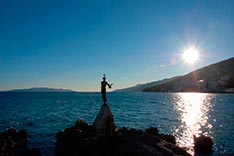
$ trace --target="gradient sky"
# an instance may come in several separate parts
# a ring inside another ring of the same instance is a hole
[[[103,73],[107,74],[107,80],[114,83],[113,89],[121,88],[180,75],[185,74],[191,71],[205,66],[234,56],[234,0],[175,0],[171,1],[167,0],[154,0],[150,1],[146,0],[139,1],[135,0],[85,0],[63,1],[57,0],[53,1],[45,0],[0,0],[0,90],[6,90],[18,88],[41,87],[65,88],[80,91],[99,91]],[[190,46],[194,46],[199,49],[200,57],[198,61],[193,65],[186,64],[182,59],[182,52]]]

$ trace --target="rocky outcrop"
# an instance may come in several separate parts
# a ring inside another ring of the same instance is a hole
[[[10,129],[9,129],[5,132],[0,133],[0,155],[3,156],[40,156],[40,152],[38,149],[34,149],[28,148],[27,143],[27,137],[26,132],[25,130],[21,130],[17,132],[16,129],[12,129],[14,128]]]
[[[209,155],[213,153],[212,146],[213,148],[213,140],[209,137],[205,136],[201,135],[203,136],[198,136],[200,137],[193,136],[194,140],[194,145],[195,155]]]
[[[70,128],[65,129],[65,131],[57,133],[57,137],[56,150],[55,154],[58,156],[70,156],[74,155],[85,156],[89,155],[92,156],[121,156],[119,155],[128,156],[139,156],[143,155],[152,156],[177,156],[175,155],[191,156],[186,151],[163,139],[160,134],[151,131],[145,130],[145,131],[134,129],[128,129],[124,127],[116,129],[114,133],[110,136],[100,137],[98,138],[96,137],[98,133],[95,128],[91,125],[86,124],[85,122],[79,119],[76,125]]]
[[[60,156],[70,156],[74,155],[85,156],[89,155],[92,156],[140,156],[144,155],[151,156],[174,156],[178,155],[187,156],[191,156],[184,149],[180,148],[175,145],[175,138],[171,135],[164,135],[158,133],[158,129],[153,127],[149,128],[144,131],[135,129],[129,129],[125,127],[120,128],[116,128],[114,124],[114,119],[110,109],[108,105],[103,105],[100,110],[95,120],[93,125],[89,125],[82,120],[78,119],[75,125],[70,128],[67,128],[63,131],[57,133],[57,141],[56,146],[55,155]]]

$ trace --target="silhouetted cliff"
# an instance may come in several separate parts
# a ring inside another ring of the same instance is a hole
[[[115,90],[115,92],[141,92],[146,88],[152,87],[158,85],[168,82],[177,78],[179,77],[174,77],[172,78],[167,78],[162,80],[151,82],[144,84],[139,84],[135,86],[121,89]]]
[[[213,64],[197,70],[168,82],[148,88],[146,88],[142,91],[149,92],[191,92],[189,91],[196,92],[231,92],[233,91],[229,88],[234,88],[234,58],[232,58]]]

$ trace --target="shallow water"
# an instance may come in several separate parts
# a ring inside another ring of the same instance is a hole
[[[234,95],[230,94],[215,94],[193,93],[117,93],[113,92],[108,94],[109,104],[115,118],[115,122],[118,127],[124,126],[132,128],[144,129],[150,127],[158,127],[161,133],[167,133],[175,135],[178,145],[185,148],[191,153],[193,153],[193,135],[198,135],[202,134],[207,135],[213,138],[215,143],[214,148],[214,156],[219,155],[234,155]],[[54,155],[53,151],[55,147],[56,137],[57,132],[73,125],[77,118],[82,118],[91,125],[102,103],[100,93],[0,93],[0,131],[3,131],[10,127],[14,127],[18,129],[24,128],[28,132],[29,146],[41,149],[43,155]]]

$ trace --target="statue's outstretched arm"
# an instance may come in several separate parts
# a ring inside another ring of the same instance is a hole
[[[111,84],[107,83],[108,86],[111,90],[113,83]]]

